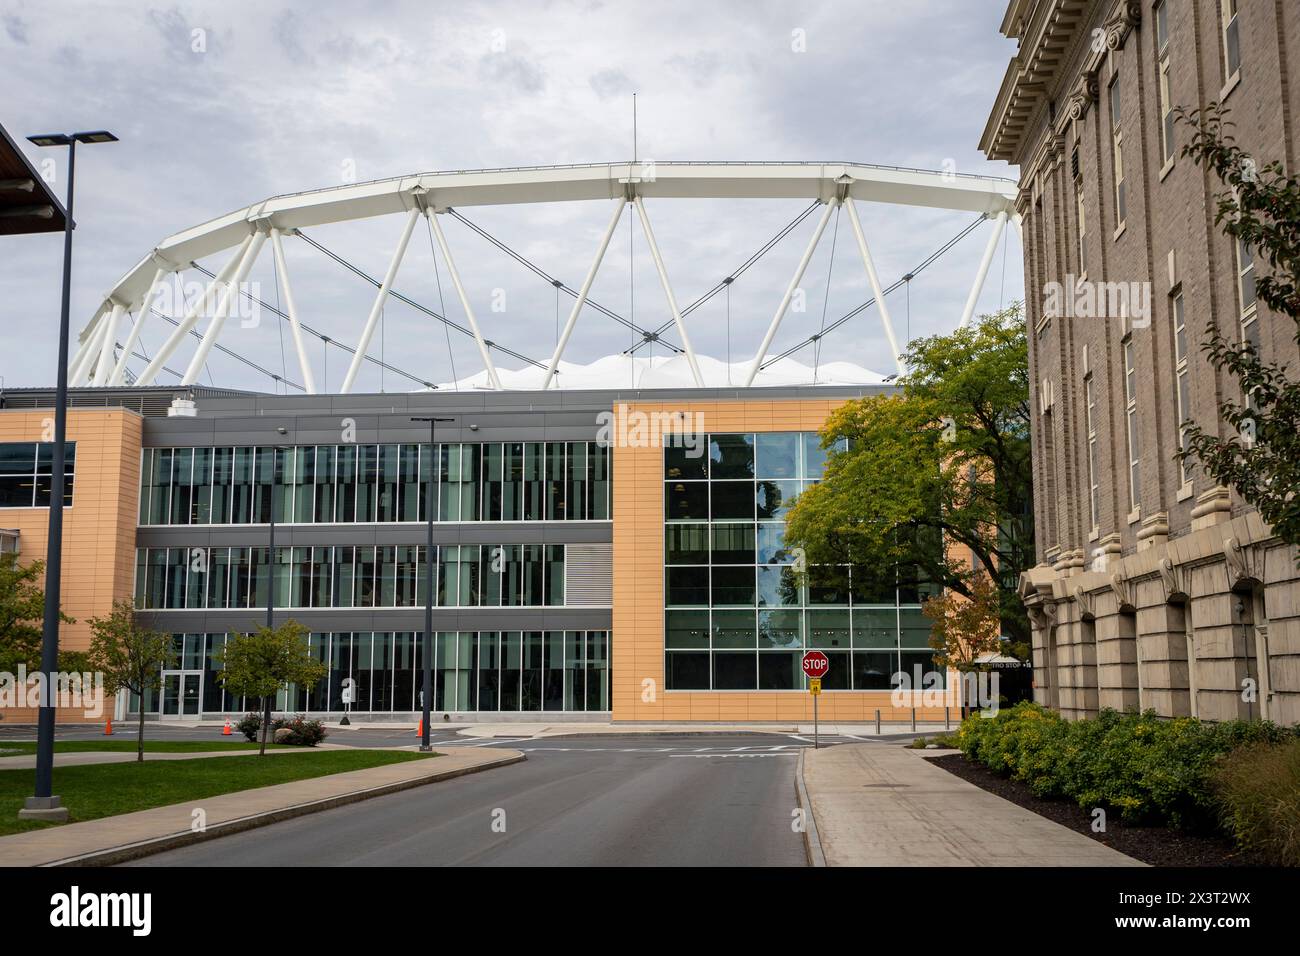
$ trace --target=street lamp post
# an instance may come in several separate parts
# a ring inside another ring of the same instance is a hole
[[[422,715],[420,752],[431,752],[430,735],[432,692],[432,659],[433,649],[432,626],[432,614],[434,587],[433,559],[434,549],[434,513],[435,507],[434,484],[437,473],[436,448],[436,425],[440,422],[453,422],[453,417],[412,417],[411,421],[428,422],[430,427],[430,467],[426,498],[427,535],[426,540],[425,569],[426,586],[425,623],[422,645]]]
[[[275,522],[275,510],[277,494],[277,464],[279,453],[291,451],[287,446],[277,444],[272,446],[272,456],[269,511],[268,562],[268,592],[266,612],[266,626],[268,630],[274,628],[275,587],[276,585]],[[265,700],[263,711],[263,719],[266,726],[270,726],[274,698],[269,696]],[[287,433],[286,427],[278,426],[276,430],[281,437]]]
[[[54,727],[56,714],[53,697],[57,667],[63,511],[66,482],[65,471],[66,409],[67,404],[70,295],[74,199],[75,149],[77,143],[115,142],[118,138],[105,130],[61,134],[51,134],[28,137],[31,142],[40,147],[68,146],[68,178],[57,371],[57,382],[45,583],[41,667],[44,677],[44,686],[38,710],[38,738],[34,795],[26,799],[20,818],[65,822],[69,813],[52,789]]]

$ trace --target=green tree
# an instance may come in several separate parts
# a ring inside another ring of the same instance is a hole
[[[44,605],[44,591],[42,585],[45,564],[39,559],[25,566],[19,563],[17,554],[7,553],[0,556],[0,671],[16,673],[20,664],[25,666],[30,673],[40,668]],[[64,655],[60,654],[60,665],[61,670],[85,670],[76,666],[63,667]],[[74,619],[61,614],[60,618],[65,623],[72,623]],[[69,663],[75,665],[76,661],[69,658]]]
[[[140,701],[137,734],[137,761],[144,761],[145,695],[147,691],[160,689],[163,669],[174,665],[176,657],[171,635],[141,626],[132,603],[126,600],[115,601],[110,614],[107,618],[90,618],[89,623],[92,633],[91,647],[87,655],[89,669],[103,673],[106,693],[112,696],[124,689],[137,695]]]
[[[954,333],[915,340],[904,357],[909,371],[899,379],[900,393],[851,401],[832,413],[821,432],[823,448],[832,449],[847,439],[847,448],[830,454],[823,481],[802,492],[787,519],[787,544],[801,548],[808,565],[849,564],[876,578],[897,575],[901,584],[931,584],[972,599],[981,575],[994,574],[1001,629],[1018,645],[1028,645],[1029,625],[1015,588],[1020,574],[1033,563],[1032,476],[1026,332],[1018,303]]]
[[[1192,422],[1184,423],[1185,446],[1178,456],[1188,464],[1197,462],[1219,484],[1234,488],[1288,544],[1300,544],[1300,384],[1284,365],[1262,360],[1256,342],[1223,335],[1211,317],[1202,348],[1213,366],[1237,380],[1241,399],[1230,397],[1219,404],[1219,415],[1234,430],[1226,436]],[[1192,136],[1181,152],[1212,173],[1227,189],[1216,197],[1216,223],[1237,242],[1240,255],[1254,261],[1254,296],[1269,309],[1292,320],[1292,338],[1300,344],[1300,180],[1286,176],[1280,161],[1260,165],[1236,144],[1226,110],[1214,103],[1203,110],[1177,110],[1179,120],[1191,128]]]
[[[275,628],[261,627],[253,633],[233,636],[227,643],[221,657],[222,671],[220,678],[225,689],[234,695],[260,698],[262,713],[261,742],[259,753],[264,754],[270,725],[272,704],[278,692],[290,684],[313,686],[327,674],[326,665],[312,657],[307,641],[308,629],[297,621],[289,620]]]

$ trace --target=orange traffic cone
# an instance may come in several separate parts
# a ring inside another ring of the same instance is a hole
[[[416,736],[423,736],[423,719],[421,718],[418,726],[416,732]]]
[[[111,718],[107,718],[105,727],[104,731],[104,735],[112,735],[113,733]]]
[[[223,733],[222,731],[223,736],[232,736],[232,731],[231,724],[229,718],[226,718],[224,724]]]

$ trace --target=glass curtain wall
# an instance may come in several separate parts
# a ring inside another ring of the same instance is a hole
[[[483,632],[438,632],[434,637],[434,709],[441,712],[542,710],[574,712],[610,710],[609,631]],[[420,709],[422,635],[417,632],[315,632],[306,638],[312,657],[327,664],[329,673],[314,687],[291,686],[277,695],[276,711],[341,713],[343,681],[352,680],[354,713],[410,713]],[[202,670],[202,711],[210,713],[257,709],[257,700],[232,697],[220,685],[220,656],[230,636],[223,634],[174,634],[178,669]],[[158,713],[158,694],[150,693],[145,698],[145,713]],[[139,696],[131,695],[130,710],[139,712]]]
[[[264,447],[145,448],[142,455],[139,525],[194,525],[267,523],[275,486],[276,521],[284,524],[426,522],[424,489],[435,461],[436,522],[610,520],[610,451],[597,442],[527,442],[523,443],[449,443],[436,446],[405,444],[300,446],[280,451]],[[6,479],[14,488],[11,498],[40,486],[36,445],[14,446],[10,456],[15,474]],[[74,457],[69,444],[69,469]]]
[[[821,649],[832,662],[822,687],[827,690],[888,690],[894,673],[918,665],[932,670],[928,622],[920,613],[924,596],[916,586],[900,586],[895,580],[881,581],[855,567],[813,567],[802,581],[795,571],[795,554],[784,545],[785,517],[800,491],[821,479],[828,455],[816,433],[711,434],[702,455],[683,447],[664,448],[666,684],[668,690],[802,690],[806,687],[800,664],[805,649]]]

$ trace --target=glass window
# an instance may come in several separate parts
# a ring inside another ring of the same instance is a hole
[[[712,525],[712,561],[716,564],[754,564],[756,551],[755,538],[755,526],[751,523],[732,523],[716,523]]]
[[[712,601],[715,606],[755,606],[755,573],[753,567],[715,567],[711,569],[712,591]]]
[[[705,519],[709,518],[708,503],[708,482],[681,482],[673,481],[665,484],[665,515],[668,520],[685,519]]]
[[[754,478],[754,436],[747,434],[735,434],[733,435],[711,435],[709,445],[709,475],[712,480]]]
[[[609,450],[600,444],[588,443],[589,455],[590,512],[589,517],[595,520],[610,520],[609,496],[611,484]]]
[[[919,609],[912,608],[899,610],[899,624],[900,646],[904,648],[928,648],[932,626],[930,621]]]
[[[711,515],[714,520],[725,519],[747,519],[753,522],[755,515],[755,491],[753,481],[714,481],[709,484],[711,503]]]
[[[565,545],[546,545],[546,606],[563,606],[565,602]]]
[[[539,442],[529,442],[524,445],[523,479],[524,489],[524,519],[529,520],[543,520],[545,512],[545,477],[544,444]]]
[[[478,635],[477,667],[478,671],[478,710],[483,711],[496,711],[501,709],[500,700],[501,668],[501,636],[499,632],[483,632]]]
[[[716,610],[712,614],[712,644],[714,648],[729,649],[754,649],[758,642],[758,635],[755,615],[754,611]]]
[[[759,519],[785,518],[800,490],[800,481],[758,481],[756,488],[756,497],[757,515]]]
[[[709,645],[710,625],[708,610],[671,610],[666,612],[665,639],[666,647],[670,649],[685,648],[698,648],[707,649]],[[734,614],[737,612],[717,612],[721,614]]]
[[[709,573],[707,568],[695,566],[666,567],[666,606],[707,606],[709,602]]]
[[[760,522],[757,527],[757,563],[764,564],[779,564],[794,563],[795,555],[786,549],[784,536],[785,526],[783,522]]]
[[[587,451],[587,442],[569,442],[566,446],[565,480],[566,484],[567,517],[573,520],[582,520],[591,518],[589,503],[587,499],[588,474]]]
[[[852,652],[853,670],[853,686],[855,690],[890,690],[894,686],[893,677],[897,668],[897,653],[892,651],[856,651]]]
[[[666,690],[710,690],[710,656],[709,652],[687,652],[678,651],[666,653]]]
[[[760,648],[773,648],[796,649],[804,647],[803,630],[803,612],[796,609],[789,610],[760,610],[758,614],[758,632]]]
[[[853,642],[854,648],[892,648],[897,646],[898,636],[898,610],[891,608],[883,609],[854,609],[852,616]]]
[[[523,658],[523,633],[516,631],[509,631],[502,634],[502,666],[500,682],[500,710],[505,711],[517,711],[521,709],[521,694]]]
[[[562,710],[564,706],[565,642],[563,631],[547,631],[543,642],[544,652],[542,695],[542,710]]]
[[[544,632],[524,632],[523,660],[520,709],[526,711],[537,711],[542,709],[543,653]]]
[[[563,520],[567,517],[566,502],[566,447],[564,442],[548,442],[546,446],[547,461],[546,466],[546,520]]]
[[[798,606],[804,603],[802,591],[797,574],[792,566],[769,565],[757,567],[758,604],[765,607]]]
[[[801,660],[802,656],[800,652],[778,651],[765,651],[758,654],[758,690],[795,690],[803,687],[803,678]]]
[[[564,694],[563,710],[571,712],[585,710],[586,693],[585,688],[585,631],[568,631],[564,633],[565,655]]]
[[[713,653],[713,688],[717,690],[751,690],[755,688],[757,677],[757,653],[750,651],[743,652],[727,651]]]
[[[670,436],[664,447],[665,463],[665,479],[707,479],[708,459],[699,446],[687,447],[676,440],[676,436]]]
[[[665,564],[709,564],[709,526],[705,524],[674,524],[665,526]]]
[[[851,649],[850,612],[846,609],[814,609],[807,612],[808,646],[823,649]]]
[[[0,508],[16,508],[49,507],[51,498],[51,477],[53,470],[53,443],[0,443]],[[65,507],[72,505],[75,463],[75,443],[69,442],[64,445]]]
[[[591,711],[610,711],[609,686],[609,665],[610,661],[609,634],[605,631],[588,631],[586,637],[587,654],[586,659],[586,710]]]
[[[759,433],[755,436],[754,453],[754,469],[756,477],[760,479],[794,479],[799,477],[799,449],[801,437],[800,433],[774,433]]]

